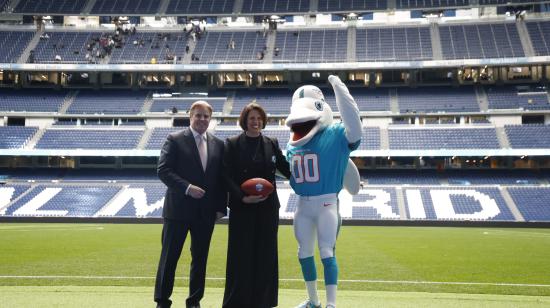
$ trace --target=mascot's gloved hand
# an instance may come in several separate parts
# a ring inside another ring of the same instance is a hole
[[[362,130],[362,126],[358,107],[345,84],[341,81],[339,77],[331,74],[328,79],[334,90],[337,106],[339,110],[345,130],[346,138],[351,145],[361,140]]]

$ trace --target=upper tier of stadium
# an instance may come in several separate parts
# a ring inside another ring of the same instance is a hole
[[[45,31],[27,31],[16,28],[0,28],[0,63],[7,64],[41,63],[46,64],[265,64],[393,62],[540,57],[550,56],[550,20],[531,20],[522,23],[501,21],[448,24],[352,27],[332,26],[327,28],[289,27],[276,31],[262,32],[260,28],[229,29],[225,27],[215,27],[197,36],[181,29],[177,30],[162,30],[142,29],[117,35],[111,30],[79,30],[67,28],[52,28]]]
[[[206,16],[219,15],[230,15],[309,14],[320,12],[356,13],[378,11],[445,8],[465,8],[470,7],[520,5],[540,3],[542,1],[522,0],[398,0],[394,1],[384,0],[250,0],[163,0],[156,1],[140,0],[16,0],[0,0],[0,11],[16,14],[75,15],[163,15],[167,16],[174,15]]]

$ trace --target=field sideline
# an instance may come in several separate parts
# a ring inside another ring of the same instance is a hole
[[[364,307],[382,304],[397,307],[409,302],[422,306],[457,306],[463,301],[485,307],[490,304],[509,303],[516,307],[521,303],[531,307],[550,303],[550,229],[462,228],[432,227],[366,227],[344,226],[341,230],[337,251],[340,268],[340,289],[345,298],[340,301],[340,307]],[[64,306],[60,296],[68,300],[78,294],[90,294],[90,298],[119,300],[133,302],[145,301],[144,307],[151,306],[152,289],[160,247],[160,225],[136,224],[43,224],[2,223],[0,227],[0,295],[3,299],[0,307],[25,307],[30,304],[26,298],[29,292],[39,294],[46,300],[40,303],[47,307],[49,302]],[[291,226],[281,226],[279,238],[281,290],[280,307],[287,307],[305,296],[296,254],[296,245]],[[214,300],[219,300],[224,285],[227,225],[217,225],[213,238],[209,262],[207,284]],[[179,263],[176,295],[182,299],[186,289],[189,260],[188,245]]]

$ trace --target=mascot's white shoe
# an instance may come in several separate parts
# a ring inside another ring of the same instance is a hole
[[[310,300],[307,300],[305,301],[299,305],[294,308],[322,308],[321,304],[317,305],[313,304]]]

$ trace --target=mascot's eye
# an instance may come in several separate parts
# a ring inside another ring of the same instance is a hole
[[[322,102],[318,101],[316,101],[315,104],[316,109],[320,111],[324,110],[323,109],[323,105]]]

